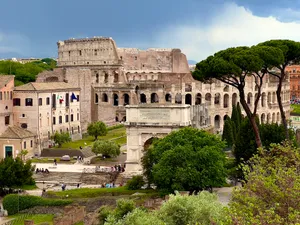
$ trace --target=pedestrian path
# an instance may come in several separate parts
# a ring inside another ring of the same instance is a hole
[[[59,164],[55,165],[52,163],[31,163],[37,167],[35,168],[41,169],[43,168],[44,170],[47,169],[50,171],[48,172],[70,172],[81,173],[85,170],[83,169],[91,169],[96,167],[93,165],[85,165],[81,163],[69,164],[63,164],[57,163]]]

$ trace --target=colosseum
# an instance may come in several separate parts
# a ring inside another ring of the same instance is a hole
[[[118,48],[113,38],[95,37],[94,38],[72,39],[58,42],[58,67],[53,71],[47,71],[38,75],[37,82],[43,82],[64,81],[81,88],[81,121],[82,129],[85,130],[89,122],[100,120],[110,124],[126,120],[125,105],[152,104],[160,103],[165,104],[187,104],[193,107],[199,105],[204,112],[198,116],[193,117],[193,123],[202,126],[213,125],[215,132],[221,132],[226,115],[231,115],[231,106],[239,103],[239,96],[236,89],[221,82],[217,81],[211,84],[205,84],[193,79],[187,59],[180,49],[158,49],[152,48],[145,50],[133,48]],[[280,115],[275,93],[277,85],[274,77],[265,76],[262,95],[257,113],[262,123],[271,122],[280,122]],[[289,77],[283,84],[282,94],[284,109],[288,119],[290,110],[290,92]],[[249,76],[245,91],[247,95],[247,102],[252,108],[257,91],[254,80]]]

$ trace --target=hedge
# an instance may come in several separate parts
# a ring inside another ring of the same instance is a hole
[[[6,211],[7,209],[8,215],[12,215],[17,213],[20,211],[37,206],[62,206],[67,205],[72,203],[72,200],[67,200],[51,199],[47,199],[40,197],[36,196],[22,195],[13,194],[9,194],[4,197],[3,202],[3,206]]]

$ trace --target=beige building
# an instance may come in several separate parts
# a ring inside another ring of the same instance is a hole
[[[73,85],[63,82],[54,82],[50,83],[29,83],[15,88],[13,96],[14,125],[27,130],[37,135],[37,149],[36,154],[39,154],[42,148],[49,147],[52,143],[50,140],[51,135],[56,132],[69,132],[73,140],[81,138],[80,113],[80,88],[72,86]]]
[[[29,131],[25,129],[21,128],[17,126],[10,126],[8,127],[7,127],[6,131],[0,135],[0,159],[8,157],[12,157],[14,158],[18,156],[22,151],[22,150],[26,150],[29,152],[25,155],[25,159],[31,158],[34,155],[36,147],[36,135]]]
[[[0,134],[1,134],[6,130],[8,126],[13,124],[13,112],[12,114],[13,107],[12,98],[14,86],[14,76],[12,75],[0,75]]]
[[[202,105],[208,118],[201,121],[197,113],[191,116],[192,123],[199,126],[212,124],[216,132],[222,130],[225,117],[231,114],[231,106],[239,102],[239,95],[236,89],[218,81],[211,84],[205,84],[193,79],[190,72],[194,68],[189,66],[185,55],[178,49],[152,49],[142,50],[134,48],[118,48],[116,44],[112,38],[94,37],[95,38],[73,39],[58,42],[58,68],[53,71],[45,71],[38,75],[37,82],[50,82],[65,81],[72,86],[81,88],[81,121],[82,129],[86,130],[87,124],[92,121],[102,120],[108,124],[112,124],[126,120],[125,106],[143,104],[177,104]],[[274,77],[265,76],[262,97],[259,104],[258,115],[261,122],[280,122],[280,116],[276,96],[277,81]],[[248,104],[253,107],[255,94],[258,92],[253,79],[248,77],[245,90]],[[284,109],[288,119],[290,110],[289,101],[289,76],[283,86],[282,92]]]

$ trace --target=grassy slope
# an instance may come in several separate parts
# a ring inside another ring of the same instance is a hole
[[[293,104],[291,105],[292,111],[290,112],[297,114],[299,114],[300,116],[300,104]]]
[[[53,219],[54,215],[50,214],[37,214],[33,215],[19,214],[15,214],[17,215],[9,216],[9,218],[15,218],[13,225],[23,225],[25,219],[29,219],[34,221],[34,224],[39,224],[45,222],[49,223],[49,225],[52,225],[53,223]]]
[[[120,128],[108,131],[107,135],[105,136],[98,137],[99,140],[110,140],[114,141],[120,145],[122,145],[126,144],[126,139],[127,141],[126,134],[126,130],[125,126]],[[75,149],[79,149],[80,146],[85,147],[83,146],[91,146],[94,141],[94,137],[90,136],[87,137],[80,140],[63,144],[62,147],[63,148],[68,149],[70,148]],[[86,142],[86,145],[85,144]]]

